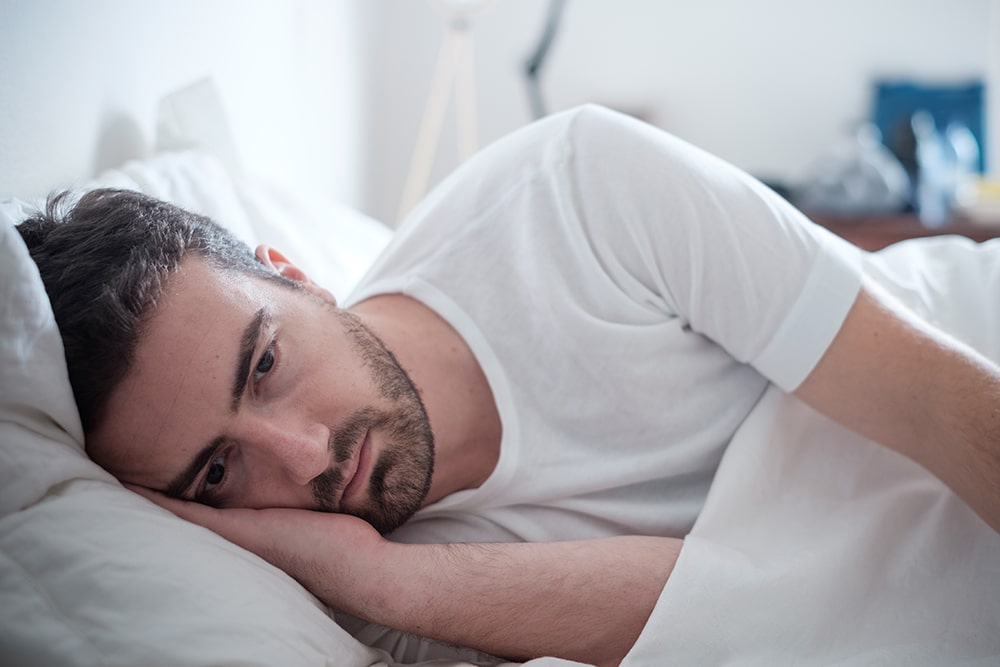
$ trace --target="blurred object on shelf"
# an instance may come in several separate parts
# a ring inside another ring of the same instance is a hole
[[[883,142],[902,164],[910,180],[910,205],[924,225],[934,230],[948,223],[960,191],[986,169],[981,147],[984,134],[984,85],[978,81],[954,84],[927,85],[910,81],[876,82],[873,121],[881,129]]]
[[[955,204],[955,213],[962,218],[982,226],[1000,228],[1000,179],[977,178],[968,183],[957,192]]]
[[[813,173],[793,195],[796,204],[801,208],[830,215],[853,217],[898,213],[905,208],[909,199],[910,180],[902,164],[882,143],[880,130],[872,123],[864,123],[858,128],[852,141],[836,148],[819,162]]]
[[[945,134],[948,144],[953,154],[953,207],[958,208],[963,201],[978,197],[978,184],[983,180],[978,173],[977,165],[980,163],[981,153],[980,147],[975,137],[969,129],[960,123],[951,122],[946,129]]]
[[[910,180],[910,209],[916,212],[923,224],[933,229],[948,223],[959,191],[977,174],[983,173],[986,168],[982,147],[985,132],[983,83],[975,80],[961,83],[928,85],[912,81],[884,81],[875,83],[873,121],[882,133],[882,141],[903,165]]]
[[[965,191],[975,182],[980,155],[978,143],[969,129],[958,121],[950,122],[944,132],[939,132],[929,111],[920,110],[913,114],[912,124],[917,144],[917,174],[915,206],[922,223],[931,228],[937,228],[947,223],[959,198],[968,195]]]
[[[916,82],[904,81],[890,82],[884,81],[875,83],[873,121],[882,133],[883,141],[911,173],[915,168],[915,148],[911,122],[914,113],[922,110],[931,114],[937,127],[946,127],[951,123],[959,123],[969,129],[978,146],[983,146],[985,133],[984,108],[984,85],[980,80],[951,85],[924,85]],[[985,155],[979,154],[974,168],[978,174],[986,171]]]
[[[914,206],[922,223],[931,228],[939,228],[947,222],[951,214],[951,206],[954,192],[953,185],[953,162],[946,138],[937,129],[934,118],[927,110],[919,110],[912,115],[911,124],[915,140],[916,165]]]

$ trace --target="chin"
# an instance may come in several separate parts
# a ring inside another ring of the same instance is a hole
[[[347,508],[345,510],[368,521],[383,535],[391,532],[411,519],[422,506],[429,492],[433,471],[432,456],[426,457],[402,458],[395,451],[383,453],[372,472],[365,507],[356,513]]]

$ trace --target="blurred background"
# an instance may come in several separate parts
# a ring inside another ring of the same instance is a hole
[[[913,112],[928,109],[933,132],[924,137],[923,162],[956,169],[964,159],[980,182],[1000,167],[1000,0],[704,0],[697,2],[654,0],[93,0],[0,0],[0,197],[45,193],[56,185],[153,152],[158,103],[163,96],[207,76],[215,80],[243,165],[282,183],[324,192],[392,225],[407,208],[407,196],[418,196],[452,170],[472,151],[531,121],[536,116],[592,101],[632,113],[730,161],[816,208],[851,215],[917,207],[915,192],[898,191],[900,166],[912,177],[924,124]],[[884,141],[873,148],[871,130],[887,128],[879,113],[894,113],[895,139],[910,154],[887,160]],[[533,78],[527,75],[532,56],[536,67]]]

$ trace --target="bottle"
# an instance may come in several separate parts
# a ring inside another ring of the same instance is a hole
[[[933,116],[927,110],[921,110],[914,113],[911,118],[911,124],[916,142],[917,178],[915,204],[920,221],[929,228],[939,228],[945,225],[950,217],[954,183],[954,170],[952,153],[943,137],[937,130]]]
[[[972,131],[965,125],[954,120],[946,127],[945,136],[954,158],[953,169],[953,206],[976,197],[976,186],[980,155],[980,150],[978,142]]]

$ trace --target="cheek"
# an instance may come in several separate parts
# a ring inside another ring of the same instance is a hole
[[[335,344],[323,339],[330,335],[316,332],[313,340],[307,341],[301,338],[284,346],[281,372],[276,375],[275,389],[282,395],[296,394],[300,397],[310,401],[321,400],[333,407],[343,404],[354,404],[360,399],[367,403],[372,392],[372,380],[357,349],[347,341],[339,341]]]

